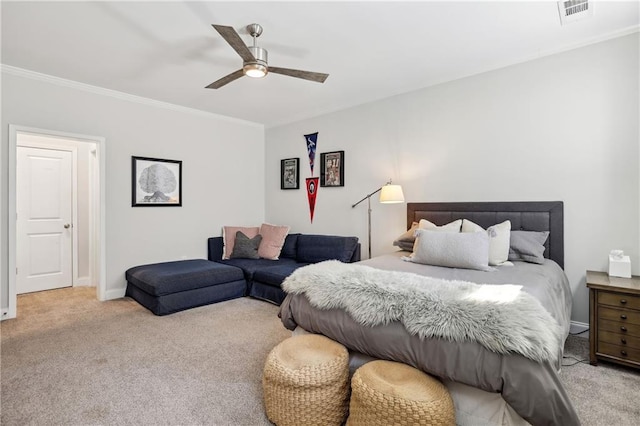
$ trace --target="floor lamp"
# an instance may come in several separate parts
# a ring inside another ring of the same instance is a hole
[[[393,185],[390,180],[388,183],[367,195],[351,206],[354,208],[365,200],[368,202],[368,258],[371,259],[371,202],[370,200],[372,196],[379,192],[380,192],[379,202],[384,204],[401,203],[405,201],[401,185]]]

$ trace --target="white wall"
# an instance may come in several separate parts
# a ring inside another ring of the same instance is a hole
[[[565,268],[574,292],[573,321],[588,322],[588,294],[584,282],[586,269],[607,270],[607,253],[614,248],[622,249],[631,256],[634,274],[640,273],[639,90],[639,34],[631,35],[338,112],[266,130],[266,221],[279,224],[290,224],[294,231],[360,236],[366,254],[366,202],[352,210],[351,205],[390,179],[403,185],[406,201],[513,201],[560,200],[565,202]],[[318,153],[344,149],[346,160],[345,188],[319,188],[314,223],[310,225],[303,178],[310,176],[303,134],[319,131]],[[382,205],[373,201],[373,256],[393,250],[391,243],[405,228],[405,205]],[[299,156],[301,160],[301,190],[279,190],[280,159]]]
[[[260,125],[216,116],[169,109],[127,100],[17,75],[13,72],[2,72],[2,150],[0,154],[2,172],[1,209],[3,236],[7,227],[8,189],[7,185],[8,151],[8,125],[13,124],[73,133],[106,137],[106,283],[108,296],[113,297],[124,294],[126,268],[140,264],[188,258],[206,258],[206,237],[221,235],[221,226],[229,224],[260,224],[264,217],[264,186],[251,182],[262,182],[264,175],[264,128]],[[183,207],[131,208],[131,155],[183,161]],[[3,238],[1,249],[2,271],[7,271],[8,242]],[[2,277],[2,292],[7,294],[7,275]]]

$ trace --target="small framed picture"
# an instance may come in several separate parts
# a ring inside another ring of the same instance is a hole
[[[299,189],[299,158],[290,158],[281,160],[281,189],[285,190],[288,189]]]
[[[182,200],[181,191],[182,185],[182,161],[158,159],[154,158],[132,156],[132,207],[163,206],[182,206]]]
[[[321,162],[320,183],[321,187],[344,187],[344,151],[337,151],[335,152],[321,153]]]

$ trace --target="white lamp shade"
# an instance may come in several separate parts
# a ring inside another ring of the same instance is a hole
[[[380,203],[402,203],[405,201],[402,188],[400,185],[395,185],[389,184],[383,186],[380,193]]]

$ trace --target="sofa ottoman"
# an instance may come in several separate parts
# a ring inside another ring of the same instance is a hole
[[[195,259],[143,265],[131,268],[126,271],[127,288],[125,295],[131,297],[156,315],[165,315],[191,308],[245,296],[247,287],[246,281],[242,270],[233,266],[217,263],[202,259]]]

